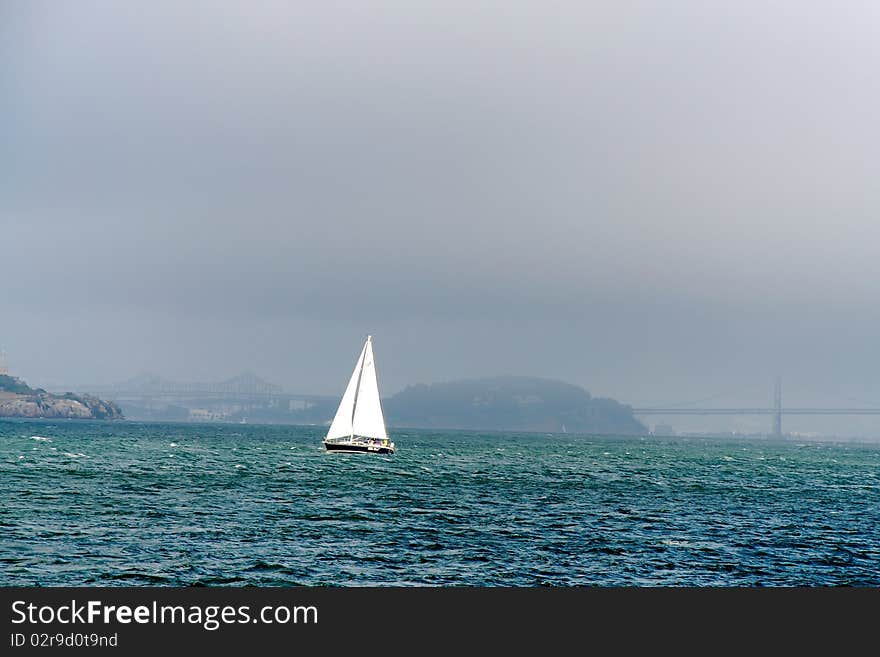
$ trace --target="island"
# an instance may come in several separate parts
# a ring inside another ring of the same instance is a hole
[[[105,420],[124,419],[123,413],[116,403],[100,399],[90,395],[68,392],[61,394],[52,394],[40,388],[33,389],[19,378],[0,374],[0,418],[97,419]]]
[[[612,399],[595,397],[579,386],[555,380],[522,376],[502,376],[429,384],[413,385],[383,401],[386,418],[391,426],[449,429],[626,435],[647,435],[648,429],[633,416],[632,408]]]

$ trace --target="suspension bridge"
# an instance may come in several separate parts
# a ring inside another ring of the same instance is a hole
[[[767,415],[772,416],[772,435],[782,437],[782,419],[784,415],[880,415],[880,407],[784,407],[782,401],[782,387],[781,378],[777,377],[775,381],[773,401],[773,405],[766,407],[697,407],[677,406],[633,407],[633,413],[640,416],[659,415]]]

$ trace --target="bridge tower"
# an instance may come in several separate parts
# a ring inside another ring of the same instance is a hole
[[[8,375],[7,356],[6,352],[0,349],[0,375]]]
[[[773,430],[774,437],[781,438],[782,436],[782,388],[781,377],[777,376],[775,380],[774,399]]]

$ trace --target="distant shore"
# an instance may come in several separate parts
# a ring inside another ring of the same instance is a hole
[[[18,378],[0,374],[0,418],[63,419],[95,419],[102,420],[123,419],[124,415],[119,406],[114,402],[100,399],[94,396],[69,392],[58,395],[50,393],[42,389],[33,389]]]

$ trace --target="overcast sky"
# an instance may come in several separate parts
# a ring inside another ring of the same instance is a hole
[[[880,4],[871,1],[459,2],[47,2],[0,0],[0,347],[9,352],[10,369],[35,385],[121,381],[143,370],[181,381],[218,381],[246,369],[295,391],[340,394],[366,334],[372,332],[383,395],[409,384],[502,373],[556,377],[633,404],[676,402],[732,391],[769,404],[774,374],[785,377],[787,401],[844,405],[853,397],[880,405],[880,72]]]

